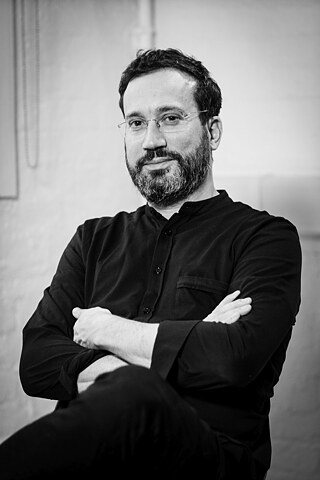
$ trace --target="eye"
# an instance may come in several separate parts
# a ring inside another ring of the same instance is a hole
[[[143,128],[145,121],[141,119],[131,119],[128,121],[128,125],[131,130],[139,130]]]
[[[180,123],[183,119],[183,118],[181,115],[177,114],[167,114],[161,119],[161,123],[162,123],[165,125],[176,125]]]

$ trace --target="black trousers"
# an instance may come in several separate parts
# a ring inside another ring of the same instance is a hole
[[[93,385],[71,402],[67,408],[58,409],[23,428],[4,441],[0,446],[0,476],[1,480],[26,479],[91,479],[128,478],[134,476],[141,479],[170,479],[207,478],[220,480],[255,479],[254,466],[250,452],[244,445],[212,430],[206,422],[202,421],[195,410],[183,400],[167,382],[163,381],[156,372],[142,367],[126,366],[107,374],[100,375]]]

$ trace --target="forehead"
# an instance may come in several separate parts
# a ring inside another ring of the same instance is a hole
[[[123,97],[124,103],[124,111],[126,116],[135,112],[139,112],[146,115],[154,113],[164,107],[176,107],[185,111],[197,110],[197,105],[194,98],[194,91],[196,84],[196,80],[187,74],[176,69],[163,69],[155,71],[133,79],[128,85]]]

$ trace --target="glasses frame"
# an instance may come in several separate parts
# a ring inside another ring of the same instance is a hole
[[[178,131],[174,132],[175,131],[169,132],[163,132],[161,129],[161,118],[160,120],[156,118],[150,118],[152,119],[140,120],[146,124],[146,128],[145,129],[143,128],[140,132],[136,132],[137,135],[144,133],[146,133],[148,126],[151,121],[154,121],[158,128],[162,133],[175,133]],[[194,112],[190,112],[183,115],[183,120],[193,120],[191,119],[198,117],[201,113],[205,113],[209,111],[207,110],[201,110],[203,111]],[[117,125],[117,126],[123,133],[124,131],[123,136],[126,136],[127,131],[126,127],[128,123],[126,120]]]

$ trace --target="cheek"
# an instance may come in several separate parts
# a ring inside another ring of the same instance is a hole
[[[167,142],[167,149],[171,151],[175,151],[180,154],[183,155],[191,153],[194,149],[195,145],[195,137],[184,135],[183,137],[177,138],[174,140],[169,139]]]
[[[187,152],[192,149],[192,143],[193,145],[192,137],[185,136],[182,138],[178,138],[174,141],[170,143],[168,141],[168,143],[167,147],[172,150],[175,150],[181,153]]]
[[[143,154],[143,152],[140,144],[136,142],[134,144],[130,142],[126,142],[125,145],[125,149],[127,162],[131,165],[135,164],[139,157],[140,158]]]
[[[180,153],[189,153],[193,151],[200,143],[203,136],[203,131],[201,125],[195,127],[190,125],[190,128],[181,134],[173,137],[167,137],[167,148],[176,151]]]

